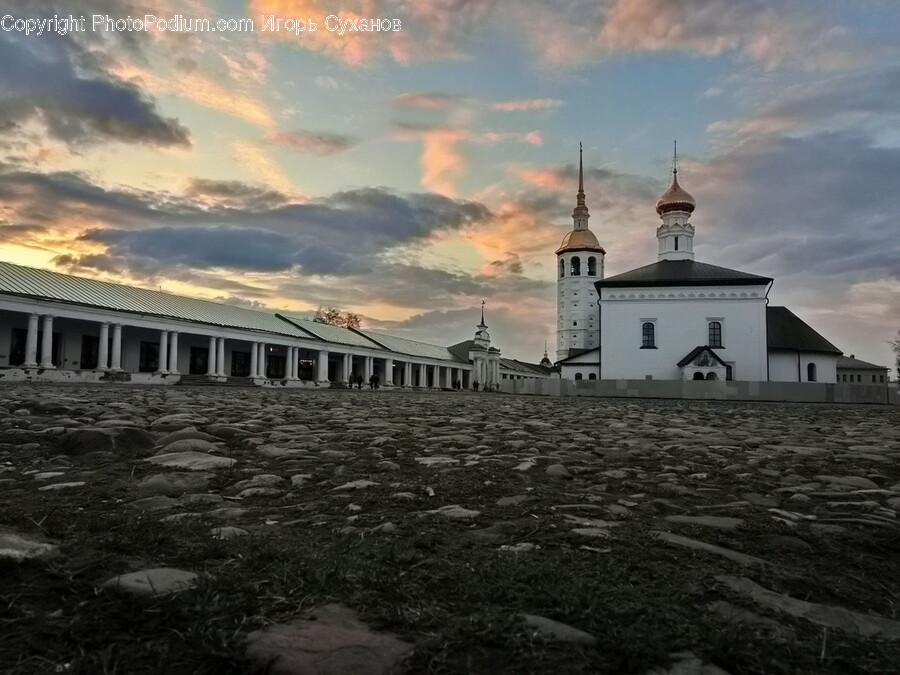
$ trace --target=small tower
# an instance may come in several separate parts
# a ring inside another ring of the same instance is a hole
[[[542,358],[539,363],[540,366],[548,368],[552,368],[552,364],[548,356],[547,346],[547,342],[545,339],[545,347]]]
[[[473,365],[472,380],[477,381],[483,390],[492,390],[499,384],[500,378],[499,366],[501,351],[496,347],[491,346],[491,340],[484,317],[484,301],[482,301],[481,321],[476,328],[475,335],[469,353],[469,358]]]
[[[588,350],[599,346],[599,327],[597,299],[594,282],[603,278],[605,250],[601,247],[595,235],[588,227],[589,213],[585,200],[583,181],[583,169],[582,148],[579,143],[579,182],[575,208],[573,214],[574,227],[565,237],[556,252],[557,262],[557,361],[567,358],[573,350]]]
[[[657,237],[659,242],[658,261],[694,260],[693,244],[694,228],[689,221],[690,217],[696,206],[694,198],[679,185],[677,178],[677,143],[673,156],[672,183],[666,192],[661,196],[656,205],[656,209],[663,222],[657,229]]]

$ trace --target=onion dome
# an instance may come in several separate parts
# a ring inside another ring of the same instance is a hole
[[[689,213],[693,212],[696,206],[696,202],[692,196],[677,183],[677,169],[673,174],[672,184],[668,189],[659,199],[656,204],[656,210],[659,215],[672,211],[685,211]]]
[[[606,254],[604,250],[600,245],[595,235],[591,230],[585,229],[576,229],[567,233],[562,241],[561,245],[556,251],[557,255],[567,251],[595,251]]]

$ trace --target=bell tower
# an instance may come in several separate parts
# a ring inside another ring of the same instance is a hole
[[[557,263],[557,343],[556,360],[562,360],[572,355],[572,350],[588,350],[600,346],[599,312],[594,282],[603,278],[605,251],[588,225],[590,214],[586,205],[583,181],[583,150],[579,142],[579,181],[575,207],[573,213],[573,229],[565,235],[561,245],[556,251]]]

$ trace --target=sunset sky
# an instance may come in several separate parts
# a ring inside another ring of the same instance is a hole
[[[849,355],[892,367],[889,345],[900,324],[900,5],[890,0],[365,0],[335,3],[321,0],[132,0],[0,1],[0,76],[0,260],[248,306],[308,312],[323,304],[359,313],[369,328],[444,345],[471,338],[483,298],[492,337],[505,356],[537,362],[545,346],[555,352],[555,250],[573,222],[579,141],[584,142],[585,184],[591,227],[606,250],[607,276],[656,261],[654,202],[668,185],[673,139],[678,139],[680,184],[695,196],[696,259],[775,278],[770,304],[787,306]],[[181,32],[92,30],[92,16],[254,20],[254,31]],[[23,34],[13,20],[54,16],[85,16],[86,32]],[[329,32],[324,23],[328,16],[400,20],[397,32]],[[264,19],[270,16],[314,20],[317,32],[263,31]]]

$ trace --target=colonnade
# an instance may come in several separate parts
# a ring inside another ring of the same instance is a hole
[[[411,359],[401,360],[392,355],[377,356],[340,351],[335,353],[336,361],[335,381],[351,384],[351,376],[362,375],[367,384],[376,369],[376,357],[380,362],[380,384],[388,386],[451,388],[459,380],[464,388],[470,386],[473,379],[484,380],[482,375],[466,374],[470,369],[422,362]],[[270,345],[280,347],[285,357],[285,370],[281,379],[292,381],[300,380],[300,363],[302,351],[315,353],[313,376],[316,381],[329,382],[329,349],[310,350],[300,346],[258,341],[246,341],[209,334],[206,376],[220,378],[231,376],[231,370],[226,368],[226,339],[250,344],[249,378],[266,379]],[[54,363],[53,342],[54,314],[29,313],[28,317],[23,368],[56,369],[59,364]],[[121,372],[123,351],[123,323],[99,321],[96,370],[106,372]],[[182,331],[159,329],[158,334],[158,363],[156,375],[179,375],[179,339]]]

